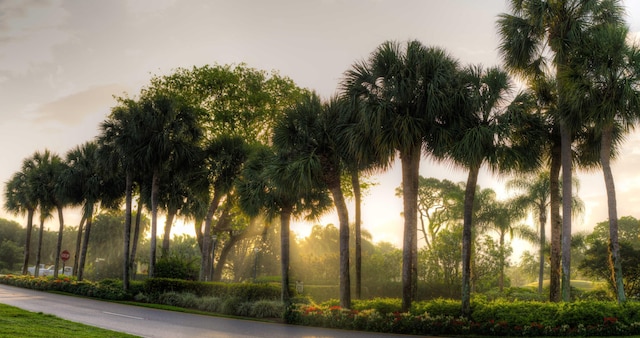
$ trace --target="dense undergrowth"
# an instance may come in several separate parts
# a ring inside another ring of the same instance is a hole
[[[640,302],[631,301],[621,305],[611,301],[595,300],[580,300],[569,303],[553,303],[536,300],[532,292],[520,289],[510,289],[501,294],[477,295],[472,301],[472,314],[470,318],[462,318],[460,301],[440,299],[415,302],[409,312],[400,313],[401,301],[394,298],[380,298],[368,300],[354,300],[351,309],[341,309],[335,299],[316,304],[309,298],[302,297],[294,298],[293,304],[287,308],[279,301],[279,284],[243,284],[207,283],[161,278],[133,281],[128,292],[123,292],[121,282],[117,280],[104,280],[99,282],[79,281],[72,277],[57,278],[5,275],[0,277],[0,283],[45,291],[56,291],[110,300],[124,300],[160,304],[223,314],[259,318],[284,318],[285,322],[293,324],[379,332],[430,335],[556,336],[597,336],[640,335]]]

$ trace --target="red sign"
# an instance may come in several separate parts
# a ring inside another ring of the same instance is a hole
[[[61,252],[60,257],[62,260],[66,262],[70,257],[70,254],[68,250],[65,250]]]

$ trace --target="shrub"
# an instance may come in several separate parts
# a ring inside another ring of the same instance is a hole
[[[257,318],[277,318],[282,317],[284,310],[284,304],[279,301],[274,301],[263,300],[252,303],[251,311],[249,314],[249,316]]]
[[[179,257],[171,256],[164,258],[160,258],[156,263],[154,272],[156,277],[161,278],[171,278],[176,279],[191,280],[193,281],[198,279],[199,271],[196,260],[187,260]]]
[[[238,315],[238,311],[240,307],[243,302],[240,298],[236,297],[230,297],[223,300],[221,305],[219,311],[220,312],[227,315]]]

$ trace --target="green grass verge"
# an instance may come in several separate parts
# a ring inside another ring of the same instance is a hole
[[[137,337],[128,334],[107,330],[65,320],[49,314],[31,312],[20,309],[16,307],[0,304],[0,337],[99,337]]]

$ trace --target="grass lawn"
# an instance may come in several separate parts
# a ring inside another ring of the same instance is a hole
[[[16,307],[0,304],[0,337],[100,337],[137,337],[132,335],[98,328],[65,320],[52,315],[25,311]]]
[[[603,282],[595,282],[583,280],[571,280],[571,286],[584,291],[591,291],[595,289],[599,289],[606,288],[606,284]],[[527,287],[537,287],[539,282],[533,282],[523,286]],[[543,280],[543,287],[549,287],[549,280]]]

